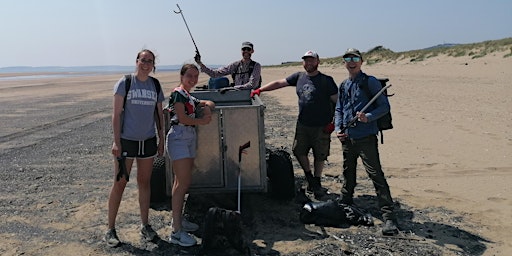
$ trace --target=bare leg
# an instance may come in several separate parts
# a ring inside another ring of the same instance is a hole
[[[194,158],[186,158],[184,159],[180,159],[173,161],[173,170],[175,177],[173,186],[172,191],[172,200],[171,204],[172,212],[172,219],[173,217],[172,227],[174,231],[178,231],[181,229],[182,217],[182,211],[183,209],[185,196],[190,186],[191,182],[192,174],[191,176],[193,166]]]
[[[151,191],[151,186],[150,184],[154,158],[147,158],[143,159],[137,159],[137,179],[138,189],[139,195],[138,195],[141,218],[142,225],[148,224],[148,219],[150,203]]]
[[[299,155],[295,155],[297,159],[305,174],[307,173],[311,173],[310,164],[309,160],[307,155],[303,155],[297,156]]]
[[[122,198],[123,193],[125,189],[127,182],[124,177],[117,181],[116,182],[116,177],[118,170],[118,163],[116,159],[114,159],[114,173],[113,177],[114,181],[109,195],[108,206],[108,228],[111,229],[115,228],[115,224],[116,218],[120,205]],[[131,168],[133,164],[133,159],[126,159],[126,167],[129,174],[131,172]]]

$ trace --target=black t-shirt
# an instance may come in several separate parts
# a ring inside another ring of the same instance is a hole
[[[296,86],[296,92],[298,96],[299,115],[297,120],[302,124],[308,126],[325,126],[333,120],[334,107],[335,105],[331,100],[331,96],[337,94],[337,87],[332,77],[319,72],[317,75],[311,77],[304,72],[297,72],[286,78],[286,80],[290,86]]]

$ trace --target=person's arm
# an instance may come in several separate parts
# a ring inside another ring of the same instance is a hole
[[[213,78],[220,77],[231,74],[234,66],[236,62],[230,64],[226,66],[221,67],[217,69],[212,69],[203,64],[199,59],[199,61],[198,63],[196,59],[197,64],[200,66],[202,72],[206,73],[209,76]]]
[[[162,102],[157,102],[157,115],[159,119],[157,123],[158,145],[158,156],[163,156],[164,152],[165,139],[164,134],[165,130],[164,117],[163,113]]]
[[[123,110],[124,96],[117,94],[115,94],[113,98],[113,110],[112,119],[113,137],[112,154],[116,157],[122,156],[121,155],[121,149],[122,151],[121,144],[121,115],[123,114]]]
[[[358,116],[362,122],[371,122],[376,120],[388,113],[390,110],[390,105],[386,95],[382,94],[375,101],[377,107],[370,112],[361,114],[362,113],[358,113]],[[368,88],[372,95],[376,95],[382,88],[381,84],[377,79],[373,77],[368,77]],[[371,101],[371,98],[367,99]]]
[[[279,79],[281,80],[276,80],[269,83],[265,85],[258,89],[252,91],[250,96],[252,97],[255,95],[260,95],[260,93],[266,91],[270,91],[278,89],[289,85],[286,79]]]

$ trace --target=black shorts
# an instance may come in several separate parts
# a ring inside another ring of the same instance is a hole
[[[155,137],[142,141],[134,141],[121,138],[121,145],[123,153],[127,151],[127,158],[148,158],[156,156],[157,152],[157,140],[156,135]]]

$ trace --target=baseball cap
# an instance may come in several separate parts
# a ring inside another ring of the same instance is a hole
[[[253,49],[253,44],[250,42],[243,42],[241,48],[249,47],[249,48]]]
[[[349,50],[348,48],[342,57],[345,57],[349,55],[354,55],[358,57],[362,57],[360,51],[357,49],[353,48],[349,48]]]
[[[302,59],[303,59],[307,57],[311,57],[316,58],[318,59],[319,57],[317,53],[313,51],[310,50],[306,52],[302,57]]]

